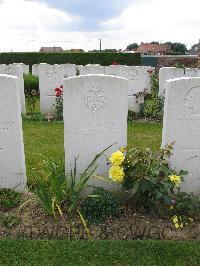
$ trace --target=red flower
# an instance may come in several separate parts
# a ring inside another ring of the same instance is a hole
[[[61,96],[63,92],[62,88],[64,87],[61,85],[60,88],[55,88],[56,95],[55,93],[56,97],[60,97]]]
[[[56,97],[60,97],[62,93],[58,91],[56,93]]]
[[[114,61],[112,64],[113,65],[118,65],[118,63]]]
[[[153,73],[153,69],[149,69],[146,71],[150,74],[152,74]]]

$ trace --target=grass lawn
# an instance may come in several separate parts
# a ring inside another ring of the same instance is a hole
[[[83,241],[66,241],[62,240],[58,241],[41,241],[9,240],[0,240],[0,265],[163,265],[178,265],[182,266],[187,265],[200,265],[200,242],[178,242],[150,241],[95,241],[91,242]]]
[[[27,170],[27,174],[29,182],[33,182],[33,176],[34,170],[37,166],[42,160],[44,155],[47,159],[51,159],[60,164],[64,163],[64,131],[63,122],[57,122],[53,123],[45,122],[35,122],[25,121],[23,123],[23,127],[25,147],[26,164]],[[133,122],[128,123],[128,147],[149,147],[155,150],[159,149],[161,142],[161,135],[162,127],[161,123],[153,123]]]

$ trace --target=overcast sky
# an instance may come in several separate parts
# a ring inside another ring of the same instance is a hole
[[[38,51],[41,46],[60,46],[65,49],[80,48],[87,50],[99,48],[99,38],[102,38],[103,49],[108,48],[126,48],[127,45],[134,42],[140,43],[141,42],[160,41],[164,42],[168,41],[185,43],[189,49],[192,44],[197,43],[200,37],[200,17],[199,13],[200,7],[200,0],[117,0],[0,0],[0,52],[5,51]]]

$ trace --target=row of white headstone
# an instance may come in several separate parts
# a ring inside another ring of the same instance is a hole
[[[39,76],[40,102],[40,109],[42,114],[48,114],[53,112],[53,107],[56,101],[55,88],[60,87],[62,83],[63,78],[75,76],[77,75],[77,67],[79,75],[97,74],[117,76],[122,77],[128,79],[128,109],[132,111],[139,112],[140,104],[144,102],[144,95],[151,92],[151,78],[149,70],[154,70],[150,67],[142,66],[128,66],[116,65],[106,66],[94,65],[78,66],[72,64],[58,65],[51,65],[43,63],[44,64],[34,65],[33,68],[33,74]]]
[[[73,168],[75,163],[75,158],[79,157],[77,163],[77,172],[80,174],[87,167],[97,154],[109,146],[114,144],[98,161],[99,166],[97,171],[99,175],[107,175],[108,171],[108,167],[106,158],[114,151],[127,144],[127,124],[128,102],[127,91],[128,93],[128,80],[118,77],[103,75],[86,75],[64,79],[64,92],[63,96],[64,102],[64,126],[65,166],[66,172]],[[17,84],[17,78],[12,76],[4,75],[0,75],[0,137],[0,188],[10,188],[20,191],[24,191],[26,187],[26,172],[24,150],[20,101]],[[112,183],[105,184],[110,189],[115,187]],[[98,184],[93,179],[92,183]]]
[[[127,140],[128,80],[123,78],[105,75],[88,75],[64,79],[64,114],[66,171],[74,167],[75,158],[79,156],[78,163],[78,173],[84,170],[95,155],[110,145],[114,144],[99,161],[98,175],[107,175],[108,169],[106,158],[110,155],[112,151],[116,150],[121,146],[126,146]],[[173,169],[180,170],[188,170],[189,174],[186,178],[182,189],[188,192],[200,193],[200,172],[199,168],[200,158],[200,142],[198,141],[200,134],[200,77],[183,77],[166,81],[165,102],[163,128],[162,146],[169,143],[175,142],[173,155],[170,159],[170,165]],[[1,120],[0,141],[0,187],[8,187],[23,190],[26,182],[24,153],[20,111],[20,98],[17,85],[17,78],[0,74],[0,91],[1,95],[0,116]]]
[[[53,114],[54,110],[54,106],[56,102],[55,88],[61,86],[63,78],[75,76],[77,75],[77,67],[79,75],[96,74],[101,74],[117,76],[123,77],[128,79],[128,109],[135,112],[139,112],[140,108],[140,104],[144,103],[144,98],[145,94],[151,92],[151,78],[148,70],[154,70],[150,67],[140,66],[133,66],[113,65],[104,67],[99,65],[95,65],[77,66],[73,64],[55,65],[51,65],[44,63],[37,65],[33,65],[32,69],[32,73],[39,76],[40,104],[40,109],[41,113],[45,115],[49,114]],[[4,74],[16,76],[18,77],[18,83],[21,101],[21,111],[24,115],[26,113],[25,106],[24,83],[23,77],[23,73],[28,73],[28,67],[22,63],[16,63],[8,65],[0,65],[0,74]]]

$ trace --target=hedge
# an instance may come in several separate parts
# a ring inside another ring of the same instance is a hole
[[[0,64],[25,63],[23,64],[31,65],[41,63],[57,64],[61,64],[70,63],[79,65],[94,64],[106,65],[110,65],[114,63],[125,65],[141,65],[141,58],[140,54],[124,53],[65,53],[67,52],[59,53],[50,53],[28,52],[10,52],[8,53],[0,53]]]

